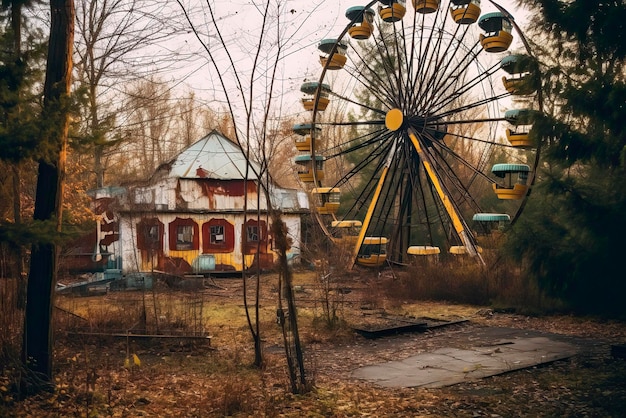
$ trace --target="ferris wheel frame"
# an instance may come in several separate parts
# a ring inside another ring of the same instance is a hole
[[[303,155],[311,164],[306,183],[310,192],[328,195],[322,205],[314,205],[312,212],[323,232],[332,239],[336,239],[328,223],[327,215],[331,215],[333,225],[361,223],[358,235],[349,239],[352,246],[351,264],[379,265],[389,260],[380,254],[371,262],[359,262],[359,256],[365,245],[386,243],[388,238],[381,236],[367,236],[372,218],[397,150],[398,139],[394,140],[383,159],[381,151],[379,160],[386,162],[379,166],[378,177],[370,198],[363,220],[339,219],[334,216],[339,205],[338,200],[328,207],[330,196],[339,194],[338,184],[323,184],[324,172],[321,167],[325,157],[320,154],[321,127],[331,125],[335,126],[343,124],[322,122],[321,115],[328,105],[330,97],[342,97],[335,94],[325,80],[328,71],[341,70],[347,62],[346,53],[350,43],[345,40],[348,34],[358,41],[368,40],[376,26],[373,21],[366,22],[366,15],[376,3],[390,7],[387,17],[392,25],[398,24],[402,25],[403,12],[397,0],[381,1],[372,1],[365,6],[350,8],[346,14],[351,20],[336,39],[323,40],[318,47],[325,55],[320,57],[322,69],[317,82],[302,86],[302,91],[308,93],[308,103],[302,102],[310,113],[308,155]],[[386,139],[399,132],[411,144],[420,164],[446,213],[461,244],[450,249],[450,253],[467,254],[484,264],[480,247],[469,225],[447,187],[441,173],[442,169],[427,151],[423,137],[431,144],[437,139],[444,140],[450,120],[429,120],[429,115],[419,115],[419,126],[429,128],[418,133],[413,125],[416,115],[389,102],[382,119],[375,122],[387,129]],[[520,201],[512,216],[502,214],[476,213],[474,217],[484,223],[508,218],[511,224],[517,220],[524,209],[531,188],[535,181],[540,155],[540,144],[530,142],[527,132],[517,133],[509,129],[506,136],[511,144],[518,141],[513,147],[532,148],[534,155],[527,170],[520,164],[495,164],[490,173],[497,177],[510,179],[516,172],[524,185],[498,188],[494,181],[493,188],[499,199]],[[509,23],[521,40],[528,56],[534,58],[528,42],[511,14],[495,2],[487,0],[499,11],[481,16],[484,27],[491,31],[495,21],[501,18]],[[519,95],[536,97],[537,113],[542,111],[541,89],[525,89],[519,78],[502,78],[507,92],[502,97]],[[478,20],[479,9],[471,9],[472,17],[466,9],[462,14],[452,6],[475,5],[475,0],[450,0],[449,6],[452,18],[460,25],[468,25]],[[479,41],[484,51],[496,53],[506,51],[510,42],[506,33],[496,31],[495,41],[481,33]],[[414,20],[417,13],[428,14],[439,11],[441,7],[438,0],[413,0],[414,5],[419,5],[425,12],[414,11]],[[516,127],[516,123],[533,124],[518,113],[514,116],[470,120],[462,123],[478,123],[490,120],[507,121]],[[407,249],[408,254],[433,254],[434,250],[422,251],[416,247],[435,248],[428,246],[417,246]],[[507,66],[515,72],[515,63],[507,62]],[[508,72],[506,65],[501,62],[501,68]],[[429,36],[435,32],[434,24]],[[538,76],[536,70],[531,77]],[[383,13],[378,10],[382,20]]]

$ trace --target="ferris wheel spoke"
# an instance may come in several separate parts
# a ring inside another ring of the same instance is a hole
[[[437,105],[431,109],[431,113],[436,113],[450,105],[462,97],[467,95],[481,85],[484,81],[489,79],[495,72],[498,68],[498,64],[493,66],[483,71],[470,80],[462,80],[460,76],[464,74],[464,71],[459,72],[459,77],[455,77],[452,78],[457,86],[461,86],[456,89],[449,91],[446,95],[442,95],[437,101]],[[493,97],[491,101],[496,101],[501,98],[511,96],[508,92],[500,96]],[[441,88],[439,92],[440,94],[446,90]]]
[[[354,61],[354,66],[349,69],[353,74],[357,75],[356,82],[366,90],[371,92],[379,102],[384,103],[393,100],[394,95],[393,90],[385,77],[382,77],[376,67],[377,62],[367,58],[359,50],[354,50],[354,54],[359,59]]]
[[[327,158],[333,158],[337,156],[350,154],[363,148],[367,148],[374,145],[376,150],[385,146],[385,141],[392,136],[390,133],[383,130],[379,130],[374,134],[369,133],[355,138],[355,139],[349,141],[325,150],[327,154]]]
[[[343,102],[352,104],[364,109],[368,110],[374,113],[374,114],[384,116],[387,112],[371,105],[366,104],[359,101],[354,100],[346,96],[335,93],[330,94]]]
[[[437,113],[435,118],[442,118],[454,115],[464,114],[470,110],[484,107],[489,104],[497,102],[503,98],[508,97],[508,93],[501,93],[503,94],[496,95],[469,103],[460,105],[457,107],[448,109],[439,113]],[[464,120],[460,120],[446,121],[446,123],[451,124],[473,123],[478,122],[501,121],[505,120],[504,116],[499,117],[485,118],[476,118]]]
[[[384,125],[385,121],[383,120],[375,120],[365,121],[361,120],[359,121],[345,121],[323,122],[319,122],[315,125],[320,126],[352,126],[356,127],[361,126],[380,126]]]
[[[447,135],[456,138],[469,141],[473,143],[477,143],[481,144],[492,145],[504,148],[515,149],[513,145],[503,143],[496,140],[487,140],[473,136],[456,133],[452,132],[448,132]],[[445,144],[440,144],[441,146],[445,146]]]
[[[473,175],[469,176],[464,183],[456,174],[457,170],[452,165],[448,158],[445,158],[441,152],[433,149],[437,155],[434,159],[440,167],[440,172],[443,172],[447,179],[447,183],[452,185],[456,191],[458,196],[456,200],[461,200],[468,203],[473,210],[477,211],[481,208],[470,192],[471,187],[477,178],[485,179],[489,185],[493,182],[481,169],[475,166],[449,148],[444,148],[453,159],[471,171]]]
[[[482,174],[482,172],[456,153],[446,147],[448,154],[455,161],[459,163],[466,168],[470,169],[474,175],[466,179],[467,187],[457,174],[458,168],[452,166],[450,159],[445,157],[435,146],[426,148],[422,151],[428,155],[428,159],[431,163],[436,171],[441,174],[441,179],[450,194],[454,189],[457,192],[455,201],[459,201],[459,196],[464,202],[469,195],[469,188],[476,174]],[[479,207],[476,203],[475,208]]]
[[[438,63],[437,68],[429,82],[430,87],[429,94],[424,97],[425,103],[432,103],[428,112],[436,112],[438,107],[441,108],[447,106],[450,102],[450,98],[456,99],[471,91],[477,85],[491,75],[489,72],[481,71],[477,76],[472,79],[467,80],[468,68],[473,63],[480,44],[476,43],[471,49],[462,48],[461,44],[457,44],[451,55],[455,57],[456,64],[452,66],[453,60],[449,59],[446,63]],[[466,51],[463,56],[458,56],[461,49]]]
[[[371,167],[372,163],[375,163],[372,174],[367,177],[366,181],[356,195],[352,196],[353,200],[352,207],[348,208],[347,213],[355,214],[359,212],[371,202],[372,196],[375,192],[376,187],[379,183],[381,174],[385,166],[386,157],[389,155],[389,150],[391,146],[389,144],[385,144],[385,146],[381,146],[376,153],[376,155],[370,155],[367,159],[362,161],[350,171],[349,175],[352,177],[362,173],[366,167]]]
[[[394,24],[391,34],[384,34],[381,31],[380,42],[377,42],[376,46],[378,61],[375,62],[373,71],[381,82],[388,87],[388,91],[391,95],[389,102],[393,108],[399,105],[398,98],[402,96],[402,84],[400,76],[402,64],[397,54],[392,52],[398,48],[397,32]]]
[[[372,132],[366,132],[359,135],[355,135],[352,139],[333,146],[325,148],[324,152],[326,153],[328,158],[329,158],[351,152],[351,150],[360,149],[365,145],[366,146],[379,142],[383,142],[385,138],[390,136],[389,132],[382,128]]]
[[[334,186],[341,186],[360,174],[367,168],[372,166],[372,163],[375,163],[377,168],[381,164],[382,156],[388,154],[389,143],[379,142],[374,149],[363,158],[360,159],[359,162],[354,165],[354,167],[344,174],[342,178]],[[348,155],[353,155],[354,152],[366,146],[358,145],[335,156]]]
[[[459,78],[460,75],[464,74],[470,64],[475,61],[476,57],[482,50],[479,40],[474,41],[473,45],[469,48],[465,45],[465,41],[470,31],[470,25],[456,25],[454,32],[445,32],[445,21],[441,28],[441,39],[443,39],[444,33],[449,41],[445,44],[446,48],[443,52],[438,54],[435,67],[438,70],[432,73],[433,78],[430,80],[430,84],[436,86],[441,86],[449,77]],[[438,87],[430,90],[434,93],[430,98],[435,97],[441,89]],[[446,14],[446,20],[448,15]],[[454,59],[449,58],[454,57]]]
[[[444,42],[448,39],[456,39],[461,27],[458,24],[452,34],[446,30],[446,22],[448,18],[447,7],[443,13],[444,8],[441,7],[436,10],[434,21],[439,21],[440,25],[435,26],[434,22],[427,30],[424,23],[427,15],[423,15],[422,22],[421,31],[428,30],[428,38],[420,36],[420,43],[427,39],[426,46],[432,45],[434,39],[436,39],[434,47],[431,50],[431,54],[428,58],[428,52],[423,55],[424,60],[421,64],[420,69],[422,77],[415,79],[423,89],[420,95],[421,99],[419,106],[424,106],[426,101],[435,96],[439,79],[445,79],[449,77],[447,67],[454,61],[450,60],[446,60],[454,49],[452,42]],[[463,42],[464,37],[468,30],[466,27],[459,39],[459,43]],[[442,12],[443,17],[439,17]],[[425,94],[428,92],[432,94]]]
[[[428,234],[430,240],[430,244],[434,244],[433,240],[434,234],[432,224],[429,220],[434,218],[430,213],[432,211],[426,203],[426,192],[429,191],[430,201],[434,202],[434,192],[433,188],[428,185],[423,178],[425,176],[417,176],[416,178],[419,184],[419,189],[421,199],[421,203],[423,207],[424,217],[424,221],[423,222],[426,226]]]
[[[418,95],[414,107],[415,110],[422,108],[424,105],[424,97],[429,86],[427,84],[427,79],[432,71],[430,55],[432,53],[431,50],[436,48],[432,44],[433,37],[435,36],[434,30],[430,30],[427,38],[422,37],[424,36],[419,37],[420,41],[420,45],[425,45],[424,47],[420,47],[422,55],[419,66],[419,72],[415,78],[414,87],[417,87]],[[421,31],[423,33],[425,29],[425,24],[422,22]],[[441,33],[439,33],[439,39],[441,38]]]
[[[442,46],[450,49],[450,44],[444,46],[444,39],[447,33],[441,28],[436,30],[436,41],[434,46],[432,49],[432,57],[426,62],[430,63],[422,70],[423,77],[421,80],[421,86],[426,89],[422,91],[420,102],[418,104],[419,107],[428,111],[426,103],[430,102],[440,88],[437,80],[443,79],[443,76],[447,71],[442,61],[446,55],[446,51],[441,50]],[[435,32],[435,29],[432,29],[431,34]]]

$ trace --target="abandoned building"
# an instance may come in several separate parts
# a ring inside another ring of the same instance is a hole
[[[268,207],[268,199],[273,208],[280,210],[288,231],[290,245],[288,259],[297,259],[300,253],[301,218],[308,210],[308,198],[303,191],[279,188],[275,183],[263,188],[257,176],[260,166],[254,162],[247,163],[244,153],[238,145],[217,132],[213,131],[181,152],[172,160],[160,166],[145,184],[123,187],[108,187],[91,191],[99,221],[96,233],[97,242],[91,255],[91,263],[102,271],[121,275],[143,272],[162,272],[175,275],[202,274],[242,271],[258,266],[264,269],[272,267],[276,256],[273,250]]]

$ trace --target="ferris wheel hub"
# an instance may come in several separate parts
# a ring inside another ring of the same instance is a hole
[[[397,131],[403,125],[404,116],[401,110],[397,108],[393,108],[387,112],[385,119],[385,125],[389,130],[393,131]]]

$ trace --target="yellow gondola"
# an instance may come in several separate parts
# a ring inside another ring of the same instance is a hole
[[[439,260],[440,248],[435,246],[420,245],[418,246],[409,246],[407,249],[407,254],[411,263],[417,266],[424,267],[433,264],[437,263]]]
[[[471,24],[475,23],[478,19],[480,15],[481,11],[480,4],[480,0],[451,0],[450,11],[452,17],[454,21],[458,24]]]
[[[502,69],[511,75],[510,77],[503,76],[502,81],[505,88],[508,92],[514,95],[528,95],[532,94],[536,91],[538,86],[537,63],[535,59],[527,55],[516,54],[507,56],[502,59],[500,65]]]
[[[323,165],[324,161],[324,157],[316,154],[315,161],[315,168],[313,162],[313,158],[309,155],[299,155],[294,158],[299,177],[302,182],[308,183],[312,183],[316,180],[323,180],[324,176]]]
[[[340,188],[322,187],[311,189],[312,198],[317,210],[321,214],[335,214],[339,208],[340,204]]]
[[[459,246],[451,246],[449,250],[449,253],[455,255],[465,255],[469,254],[469,253],[468,249],[464,246]],[[477,246],[476,245],[476,250],[478,253],[482,253],[483,251],[481,247]]]
[[[436,255],[440,254],[440,248],[435,246],[429,246],[421,245],[419,246],[412,246],[408,247],[407,252],[408,255],[421,256]]]
[[[381,6],[379,6],[378,12],[382,20],[386,22],[391,23],[399,21],[403,18],[406,12],[406,4],[405,0],[380,0]]]
[[[331,224],[331,228],[332,234],[334,241],[345,246],[345,248],[353,247],[356,243],[362,226],[362,222],[357,220],[341,220],[339,221],[333,221]]]
[[[528,165],[522,164],[495,164],[491,170],[494,175],[504,180],[502,183],[493,183],[493,189],[499,199],[504,200],[516,200],[521,199],[527,194],[529,187],[527,184],[528,176],[530,169]]]
[[[312,133],[312,124],[308,123],[309,124],[295,124],[292,129],[294,133],[298,135],[295,140],[295,145],[296,149],[300,152],[311,153]],[[315,132],[315,149],[319,149],[321,145],[321,136],[322,128],[316,125]]]
[[[329,95],[331,90],[329,85],[324,83],[321,84],[317,82],[306,82],[301,85],[300,91],[305,94],[302,98],[302,103],[305,110],[310,111],[314,110],[316,98],[317,98],[317,110],[320,111],[324,111],[330,102]]]
[[[532,148],[534,144],[529,135],[531,130],[534,117],[534,111],[527,109],[513,109],[505,112],[505,118],[510,124],[514,126],[514,129],[508,128],[506,130],[506,135],[507,139],[511,144],[512,146],[520,148]]]
[[[486,33],[484,34],[480,34],[480,41],[484,50],[491,53],[502,52],[508,49],[511,44],[513,39],[512,33],[512,25],[509,19],[499,12],[492,12],[484,15],[479,19],[478,24]]]
[[[416,12],[424,14],[428,14],[437,11],[439,4],[439,0],[413,0],[413,6]]]
[[[318,46],[318,50],[324,55],[320,55],[320,61],[321,65],[329,70],[337,70],[342,69],[347,61],[347,44],[342,41],[338,41],[337,39],[323,39]]]
[[[358,253],[356,262],[360,265],[372,267],[383,265],[386,261],[386,248],[388,240],[384,237],[365,237]]]
[[[375,14],[373,10],[362,6],[355,6],[348,9],[345,14],[346,16],[353,24],[348,30],[349,35],[354,39],[359,40],[363,40],[367,39],[372,35],[374,27],[373,24],[374,14]]]

